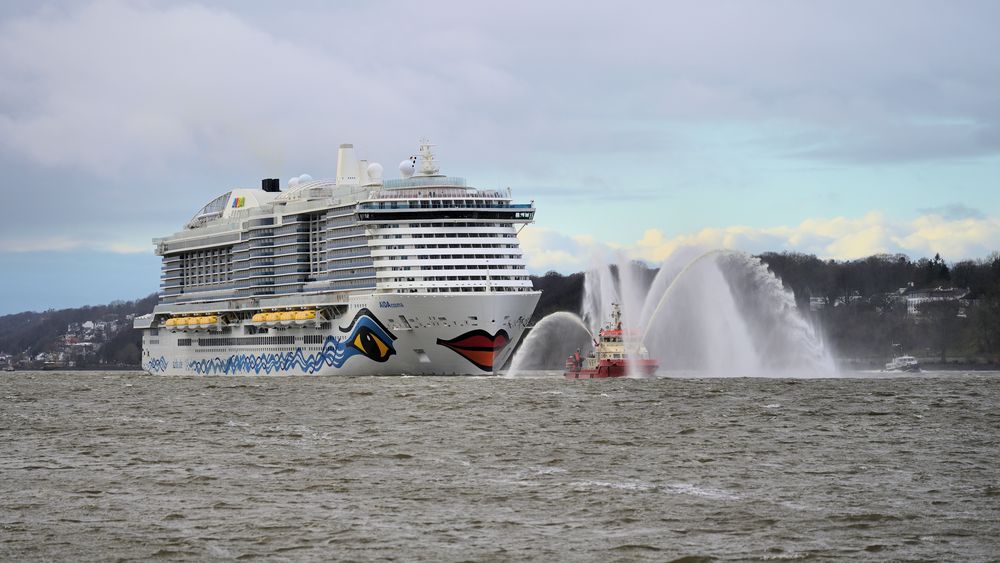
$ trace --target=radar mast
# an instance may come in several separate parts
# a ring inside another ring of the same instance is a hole
[[[435,146],[426,139],[420,139],[420,145],[419,154],[421,158],[420,170],[419,175],[426,176],[436,175],[439,171],[439,169],[435,162],[431,147]]]

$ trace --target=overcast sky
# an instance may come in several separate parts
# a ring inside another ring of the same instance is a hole
[[[466,177],[479,187],[512,187],[517,198],[537,202],[537,222],[521,234],[532,271],[585,269],[590,252],[611,250],[656,263],[680,245],[726,246],[753,252],[795,250],[839,259],[890,251],[955,260],[984,257],[1000,247],[1000,2],[843,1],[609,2],[594,8],[578,2],[234,2],[17,2],[0,5],[0,163],[3,200],[0,228],[0,313],[135,298],[156,291],[159,272],[149,239],[176,231],[200,206],[232,187],[257,187],[261,177],[333,176],[337,145],[354,142],[360,157],[384,163],[389,178],[425,135],[435,142],[443,172]]]

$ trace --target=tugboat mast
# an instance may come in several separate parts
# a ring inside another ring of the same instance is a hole
[[[611,316],[612,320],[608,327],[614,330],[622,330],[621,321],[621,314],[620,307],[618,303],[612,303],[612,307]]]

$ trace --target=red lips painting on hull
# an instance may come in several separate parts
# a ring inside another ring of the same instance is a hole
[[[501,329],[494,336],[481,329],[476,329],[449,340],[437,339],[437,344],[447,347],[465,358],[481,370],[488,371],[494,371],[494,360],[509,343],[510,339],[505,330]]]

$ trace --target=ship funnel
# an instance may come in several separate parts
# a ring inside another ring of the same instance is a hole
[[[368,161],[366,159],[362,159],[358,161],[358,183],[362,186],[370,184],[367,172],[369,165]]]
[[[262,190],[266,192],[280,192],[279,179],[275,178],[266,178],[262,180]]]
[[[337,185],[354,185],[358,184],[359,178],[358,179],[359,164],[356,158],[353,144],[341,144],[338,150],[337,161]]]

